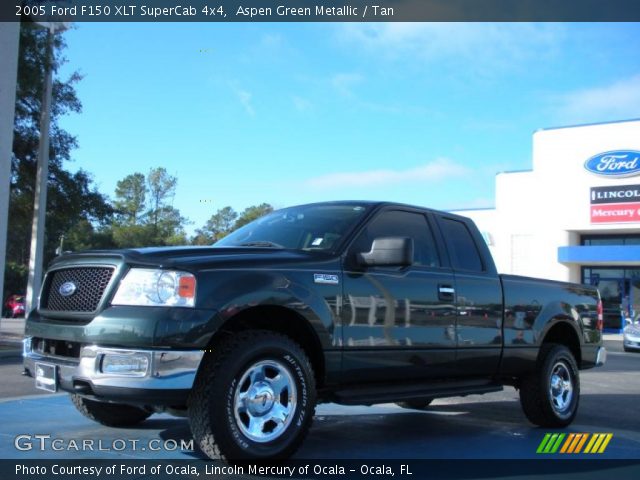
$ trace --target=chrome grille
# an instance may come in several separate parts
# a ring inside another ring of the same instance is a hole
[[[92,312],[96,311],[114,272],[114,267],[80,267],[74,268],[55,270],[49,273],[43,291],[41,308],[52,311],[77,312]],[[62,285],[71,281],[76,287],[74,292],[67,296],[62,295],[60,291]]]

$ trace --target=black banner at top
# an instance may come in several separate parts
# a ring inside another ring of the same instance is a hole
[[[482,22],[490,21],[503,22],[588,22],[593,21],[616,22],[631,22],[640,21],[640,0],[274,0],[49,0],[1,0],[0,5],[0,21],[73,22],[303,22]]]

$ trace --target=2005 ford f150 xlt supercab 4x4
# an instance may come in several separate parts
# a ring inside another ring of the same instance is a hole
[[[317,401],[365,405],[392,401],[409,408],[425,408],[434,398],[494,392],[506,385],[517,387],[524,413],[532,423],[550,428],[570,425],[577,412],[580,392],[579,370],[605,363],[606,352],[602,345],[602,309],[597,289],[589,286],[498,274],[484,240],[471,220],[457,215],[404,205],[375,202],[332,202],[298,206],[275,211],[233,232],[212,247],[151,248],[64,254],[49,265],[37,308],[28,315],[23,362],[39,388],[67,391],[80,413],[110,427],[135,424],[160,411],[187,416],[198,447],[209,457],[246,460],[285,458],[295,451],[309,430]]]

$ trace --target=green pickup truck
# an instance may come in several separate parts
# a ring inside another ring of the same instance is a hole
[[[603,364],[607,356],[602,344],[602,307],[595,287],[498,274],[487,247],[473,222],[465,217],[403,204],[349,201],[311,204],[278,210],[243,227],[209,247],[171,247],[73,253],[59,256],[47,270],[37,309],[28,314],[23,363],[39,389],[69,392],[76,408],[88,418],[109,426],[129,426],[143,421],[157,411],[188,417],[197,446],[209,457],[244,460],[287,458],[295,452],[308,432],[318,401],[362,406],[393,401],[407,408],[425,408],[436,398],[493,392],[510,385],[518,389],[525,416],[534,424],[551,428],[568,426],[577,414],[580,392],[579,370]]]

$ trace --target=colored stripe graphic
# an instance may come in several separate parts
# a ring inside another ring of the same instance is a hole
[[[579,453],[584,443],[590,434],[584,433],[577,433],[573,434],[570,434],[562,449],[560,453]]]
[[[570,446],[576,437],[576,434],[572,433],[571,433],[564,444],[560,452],[561,454],[567,453],[568,450]]]
[[[603,453],[608,445],[613,435],[614,434],[608,433],[600,433],[598,434],[594,434],[591,440],[587,446],[584,453],[589,453],[594,454],[599,453]]]
[[[551,434],[550,433],[546,433],[544,437],[537,450],[536,453],[540,454],[541,452],[542,454],[547,443],[551,436]]]
[[[605,433],[606,437],[601,446],[598,452],[599,453],[603,453],[611,440],[613,436],[612,432],[607,434],[606,435]]]
[[[585,433],[583,433],[582,436],[582,438],[576,447],[574,454],[575,453],[580,453],[584,445],[589,437],[589,434]]]
[[[605,451],[613,436],[613,433],[596,433],[592,434],[586,433],[555,434],[547,433],[538,447],[535,453],[542,454],[553,454],[557,453],[564,454],[600,454]],[[586,443],[586,448],[583,449]]]
[[[547,433],[540,444],[536,452],[537,453],[552,454],[557,452],[562,442],[566,435],[565,433],[559,434],[553,434]]]

